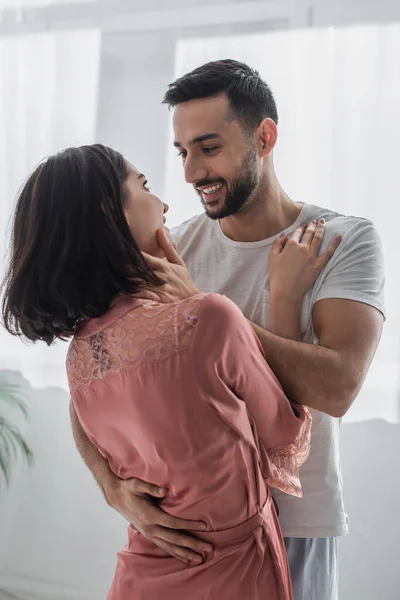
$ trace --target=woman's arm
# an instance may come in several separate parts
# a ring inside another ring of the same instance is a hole
[[[311,222],[306,228],[303,224],[295,230],[289,238],[284,234],[274,242],[270,255],[268,267],[270,294],[270,315],[269,332],[279,337],[301,342],[301,335],[300,322],[302,303],[305,294],[333,255],[341,241],[340,236],[336,236],[324,253],[319,255],[320,250],[325,231],[325,221],[321,220]]]
[[[206,390],[205,382],[215,380],[215,374],[226,389],[222,394],[214,391],[205,395],[207,401],[219,414],[225,422],[253,447],[259,446],[262,473],[269,485],[291,494],[300,496],[299,468],[308,457],[311,425],[311,418],[307,409],[289,401],[276,377],[267,363],[260,343],[250,325],[237,307],[225,297],[213,294],[204,299],[195,344],[196,360],[196,369],[199,379],[199,386]]]
[[[294,298],[287,298],[277,294],[270,294],[270,314],[269,329],[270,333],[280,337],[296,341],[301,341],[301,313],[302,301]]]
[[[311,226],[302,237],[300,229],[296,230],[296,239],[285,241],[281,238],[275,242],[270,256],[269,269],[271,313],[271,325],[269,332],[253,324],[263,347],[270,365],[288,395],[300,403],[336,417],[342,417],[350,407],[362,384],[376,349],[381,334],[383,318],[379,311],[382,304],[381,296],[383,284],[382,255],[381,244],[373,226],[367,224],[360,227],[343,242],[339,253],[325,275],[312,314],[314,331],[318,339],[318,345],[301,343],[298,326],[300,306],[303,296],[320,272],[326,257],[334,253],[340,239],[336,235],[324,254],[318,255],[324,230],[322,224],[314,225],[314,238]]]

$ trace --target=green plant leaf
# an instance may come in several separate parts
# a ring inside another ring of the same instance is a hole
[[[10,421],[0,416],[0,475],[2,474],[7,486],[9,485],[12,466],[20,454],[30,467],[33,463],[34,457],[32,452],[18,428],[13,425]],[[25,402],[26,398],[25,390],[17,385],[0,380],[0,402],[2,401],[21,411],[25,418],[28,418],[29,412]]]
[[[29,447],[22,436],[19,430],[9,422],[2,418],[0,418],[0,431],[2,432],[5,439],[6,440],[5,445],[10,453],[11,455],[11,450],[15,459],[17,459],[19,453],[21,453],[23,457],[29,464],[33,457],[33,454]]]
[[[8,433],[5,428],[1,427],[0,428],[0,455],[4,453],[8,462],[11,458],[11,453],[9,441],[7,437],[7,433]]]
[[[29,411],[26,404],[26,392],[22,388],[15,384],[10,383],[3,380],[0,384],[0,399],[21,411],[26,418],[30,417],[29,416]]]
[[[5,442],[5,446],[7,449],[10,459],[16,460],[18,456],[18,449],[15,441],[13,435],[13,428],[9,422],[3,418],[0,418],[0,429],[3,434]],[[12,458],[11,456],[12,453]]]
[[[28,466],[32,466],[34,458],[33,453],[28,445],[18,430],[14,429],[12,432],[12,435],[24,460],[27,462]]]
[[[10,480],[10,476],[11,464],[10,459],[11,455],[8,443],[4,431],[0,428],[0,439],[2,440],[0,448],[0,471],[3,475],[7,486],[9,485]]]

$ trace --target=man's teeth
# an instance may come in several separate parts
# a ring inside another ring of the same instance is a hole
[[[203,193],[208,194],[214,193],[215,192],[222,187],[223,184],[220,183],[220,184],[215,185],[208,188],[202,189]]]

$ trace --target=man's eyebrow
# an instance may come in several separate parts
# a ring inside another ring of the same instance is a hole
[[[212,139],[222,139],[222,135],[221,135],[217,133],[208,133],[197,137],[189,141],[189,146],[205,141]],[[174,141],[174,146],[177,147],[183,147],[181,143],[177,140]]]
[[[139,180],[143,178],[144,179],[146,179],[146,177],[142,172],[138,177]]]

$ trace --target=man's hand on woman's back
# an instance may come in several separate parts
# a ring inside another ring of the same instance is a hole
[[[121,514],[143,535],[149,539],[166,552],[181,561],[187,564],[194,562],[198,564],[203,562],[202,553],[212,551],[211,545],[188,534],[183,530],[202,531],[207,531],[207,526],[204,522],[179,519],[168,514],[157,505],[157,501],[168,493],[154,485],[135,478],[127,480],[122,480],[115,476],[114,480],[110,480],[104,490],[105,495],[108,503]]]

